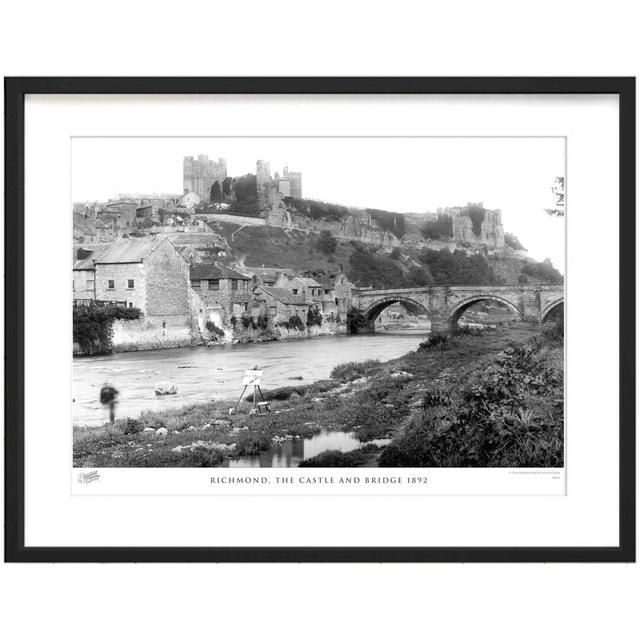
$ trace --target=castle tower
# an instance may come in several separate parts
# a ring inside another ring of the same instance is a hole
[[[186,156],[183,160],[183,188],[184,192],[193,191],[199,195],[201,200],[208,201],[210,196],[211,188],[214,182],[218,181],[221,185],[227,176],[227,164],[225,158],[219,158],[217,162],[209,159],[207,155],[200,154],[195,160],[193,156]]]
[[[258,201],[259,205],[263,208],[269,208],[273,202],[273,196],[274,186],[270,171],[270,163],[258,158],[256,162],[256,182]]]
[[[299,199],[303,198],[302,193],[302,176],[301,172],[290,172],[286,163],[283,170],[283,178],[289,181],[289,190],[291,197]]]

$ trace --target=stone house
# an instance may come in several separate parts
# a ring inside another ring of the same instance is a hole
[[[256,267],[244,266],[239,268],[246,275],[251,276],[254,287],[261,286],[265,286],[270,287],[274,286],[277,279],[282,274],[292,277],[295,276],[295,272],[291,269],[274,268]]]
[[[318,305],[322,302],[324,295],[324,291],[322,286],[318,281],[313,278],[295,275],[291,276],[280,272],[273,286],[279,288],[287,289],[295,296],[299,296],[304,300]]]
[[[201,201],[201,197],[195,191],[189,191],[183,195],[178,204],[178,207],[183,207],[188,212],[194,212],[195,208]]]
[[[103,207],[106,214],[101,212],[100,217],[105,221],[111,221],[115,219],[118,233],[118,237],[136,230],[136,210],[138,205],[135,201],[121,200],[117,201],[109,202]]]
[[[81,246],[74,246],[73,253],[73,268],[72,266],[73,280],[72,285],[74,301],[82,302],[96,301],[95,280],[95,267],[94,260],[97,259],[109,249],[110,245],[104,244],[100,245],[84,244]]]
[[[190,268],[190,281],[191,289],[199,296],[206,308],[210,320],[213,314],[218,315],[220,323],[228,322],[232,316],[238,317],[249,311],[252,299],[251,284],[250,278],[222,264],[217,263],[191,263]]]
[[[299,316],[303,322],[306,322],[309,309],[313,304],[302,299],[301,296],[295,295],[289,290],[285,288],[259,286],[254,290],[253,297],[253,308],[254,314],[266,313],[270,319],[276,324],[280,322],[287,322],[293,316]]]
[[[114,348],[149,348],[187,345],[192,343],[198,332],[198,301],[191,293],[189,285],[189,265],[168,239],[146,237],[139,239],[121,239],[115,242],[102,254],[92,258],[95,270],[95,299],[109,303],[123,303],[128,307],[139,308],[144,316],[139,320],[114,322]]]
[[[317,306],[325,318],[342,322],[346,320],[346,315],[351,303],[355,286],[343,272],[336,274],[311,278],[306,274],[302,276],[295,275],[279,274],[274,286],[289,290],[293,294]]]

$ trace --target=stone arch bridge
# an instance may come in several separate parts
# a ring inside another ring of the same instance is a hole
[[[455,286],[432,286],[402,289],[380,290],[358,289],[353,303],[364,313],[369,328],[373,329],[376,318],[384,308],[396,303],[400,303],[419,309],[428,316],[431,322],[432,331],[445,331],[453,329],[464,312],[478,302],[487,301],[497,302],[511,310],[518,319],[534,323],[542,323],[553,309],[564,303],[564,286],[547,284],[533,285],[497,285],[477,286],[473,285]]]

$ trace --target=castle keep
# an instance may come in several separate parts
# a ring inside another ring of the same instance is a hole
[[[225,158],[219,158],[217,162],[209,159],[207,155],[200,154],[195,160],[193,156],[186,156],[183,160],[183,186],[184,192],[194,191],[202,200],[209,201],[212,185],[216,182],[222,183],[227,176],[227,166]]]

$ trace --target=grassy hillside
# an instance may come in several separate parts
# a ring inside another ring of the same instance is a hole
[[[321,250],[320,234],[263,226],[251,226],[242,227],[233,223],[211,223],[215,231],[226,238],[236,259],[243,260],[245,264],[251,266],[293,269],[300,271],[337,272],[341,266],[346,268],[354,248],[349,242],[337,242],[335,252],[327,254]]]
[[[562,282],[562,276],[548,263],[538,263],[510,255],[498,256],[467,255],[462,251],[435,250],[424,248],[419,250],[397,249],[391,253],[371,245],[364,245],[356,241],[336,239],[334,251],[326,251],[320,234],[265,226],[243,226],[225,222],[212,223],[213,230],[226,238],[233,252],[228,261],[240,260],[249,266],[278,268],[321,273],[335,273],[342,268],[355,284],[362,287],[391,288],[453,284],[502,284]]]

